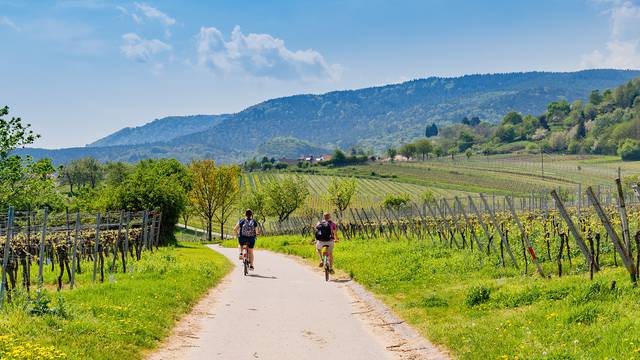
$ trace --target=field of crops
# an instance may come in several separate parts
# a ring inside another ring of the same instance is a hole
[[[340,168],[326,171],[340,175],[355,175],[366,176],[372,173],[388,176],[395,175],[397,181],[430,187],[441,192],[456,191],[493,193],[513,195],[527,195],[533,192],[547,192],[558,187],[573,191],[577,189],[578,184],[610,186],[613,179],[617,177],[619,167],[623,177],[640,173],[640,162],[623,162],[614,157],[566,155],[544,155],[544,165],[540,155],[481,156],[477,155],[468,159],[461,155],[453,160],[449,157],[412,162],[376,163],[361,166]]]
[[[464,194],[463,191],[450,190],[438,188],[434,188],[423,185],[396,181],[389,179],[361,178],[356,178],[357,183],[356,194],[351,205],[356,208],[362,208],[378,206],[385,197],[389,194],[408,194],[412,200],[418,200],[425,191],[430,190],[438,197],[447,197]],[[332,179],[332,176],[318,175],[301,175],[307,182],[310,191],[310,195],[306,205],[307,208],[330,210],[331,206],[327,198],[327,188]],[[284,177],[294,175],[287,173],[257,172],[243,174],[241,189],[245,190],[260,189],[269,181],[276,181]]]

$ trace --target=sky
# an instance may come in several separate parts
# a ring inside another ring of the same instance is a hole
[[[0,106],[9,105],[11,115],[20,117],[42,136],[33,146],[49,148],[83,146],[124,127],[141,125],[163,116],[231,113],[268,99],[302,93],[319,93],[394,83],[423,77],[538,70],[545,71],[572,71],[589,68],[640,69],[640,0],[331,0],[315,1],[253,0],[182,1],[154,0],[132,2],[113,0],[0,0]]]

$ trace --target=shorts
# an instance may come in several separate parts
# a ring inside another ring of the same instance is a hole
[[[327,245],[329,250],[329,251],[333,251],[334,247],[334,240],[325,241],[317,240],[316,241],[316,249],[319,251],[321,251],[323,246]]]
[[[242,246],[247,245],[249,249],[253,249],[255,245],[256,239],[256,237],[239,237],[238,240],[239,245]]]

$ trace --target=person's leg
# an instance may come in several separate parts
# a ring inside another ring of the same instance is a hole
[[[242,241],[239,237],[238,239],[238,243],[239,255],[239,259],[241,260],[243,259],[242,250]]]
[[[334,243],[332,240],[328,248],[328,256],[329,260],[330,268],[333,269],[333,255]]]
[[[320,261],[319,267],[322,267],[323,265],[322,250],[322,246],[320,242],[321,241],[316,240],[315,244],[317,253]]]
[[[251,266],[252,267],[253,267],[254,261],[254,257],[253,250],[255,246],[256,238],[253,238],[249,240],[248,244],[249,262]]]

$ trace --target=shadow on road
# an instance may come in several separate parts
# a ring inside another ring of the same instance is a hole
[[[353,280],[349,279],[331,279],[330,282],[341,283],[345,283],[350,282]]]
[[[250,274],[246,276],[266,279],[277,279],[277,277],[273,276],[265,276],[257,274]]]

